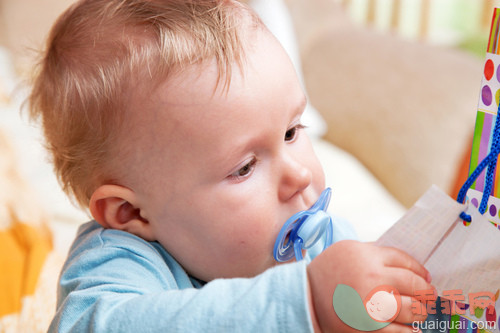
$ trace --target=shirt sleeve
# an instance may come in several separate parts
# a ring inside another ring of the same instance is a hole
[[[150,247],[144,246],[143,250],[93,244],[91,248],[73,252],[69,257],[60,278],[58,310],[48,332],[158,332],[162,331],[175,332],[198,331],[209,332],[234,331],[243,332],[258,331],[287,332],[294,331],[307,332],[313,330],[308,306],[306,265],[305,261],[276,266],[253,278],[216,279],[199,288],[180,286],[186,281],[187,275],[183,276],[180,272],[170,268],[168,263]]]

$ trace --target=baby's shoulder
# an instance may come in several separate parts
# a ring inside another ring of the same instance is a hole
[[[109,252],[111,249],[120,250],[127,252],[136,253],[137,255],[149,257],[161,256],[156,247],[149,242],[142,239],[130,233],[120,230],[106,229],[101,226],[95,221],[89,221],[79,227],[76,237],[70,249],[70,256],[79,255],[90,251],[105,252]]]
[[[147,241],[127,232],[103,228],[96,221],[91,221],[82,225],[79,229],[75,240],[72,245],[62,272],[62,276],[73,278],[86,275],[94,277],[98,276],[102,278],[119,271],[122,276],[134,279],[154,281],[163,289],[177,289],[192,286],[189,276],[175,259],[158,243]]]

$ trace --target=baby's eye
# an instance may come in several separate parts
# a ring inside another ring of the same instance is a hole
[[[242,167],[232,174],[229,176],[232,178],[238,179],[241,178],[248,176],[253,170],[257,161],[256,158],[253,158],[253,159]]]
[[[296,137],[299,130],[304,128],[306,127],[301,124],[300,124],[293,127],[286,131],[284,139],[286,142],[290,142],[294,140]]]

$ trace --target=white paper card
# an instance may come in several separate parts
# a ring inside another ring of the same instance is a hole
[[[415,258],[429,270],[432,276],[432,284],[437,288],[440,296],[444,290],[461,289],[464,295],[476,292],[490,292],[494,294],[500,289],[500,231],[477,211],[472,205],[467,206],[458,203],[435,186],[432,186],[402,218],[377,240],[376,244],[395,247],[404,250]],[[465,226],[458,215],[466,209],[472,217],[472,221],[469,226]]]

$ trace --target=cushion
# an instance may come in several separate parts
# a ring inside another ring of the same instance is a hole
[[[404,214],[405,209],[399,201],[394,198],[372,173],[368,169],[349,153],[322,139],[315,139],[313,143],[316,153],[325,170],[326,185],[332,188],[332,195],[329,210],[331,214],[348,220],[353,226],[360,240],[367,241],[374,241],[393,225]]]

